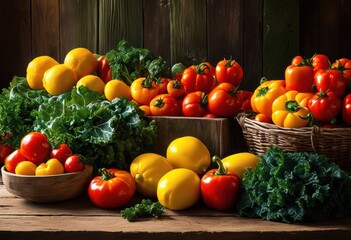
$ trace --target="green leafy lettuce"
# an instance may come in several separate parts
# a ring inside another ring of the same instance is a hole
[[[32,115],[36,117],[33,125],[35,131],[39,131],[45,134],[53,146],[63,143],[67,144],[71,147],[73,152],[84,155],[87,163],[92,164],[96,169],[102,167],[116,167],[122,169],[127,169],[132,159],[142,152],[145,152],[153,147],[156,136],[156,126],[154,121],[148,122],[144,117],[140,109],[133,103],[123,98],[114,100],[110,102],[95,92],[83,86],[78,89],[74,87],[72,91],[53,97],[47,99],[41,103],[37,110],[32,111]]]
[[[351,178],[349,173],[339,168],[335,163],[329,162],[325,156],[312,153],[300,152],[285,152],[276,147],[272,147],[262,156],[260,156],[260,161],[256,166],[254,171],[247,169],[243,176],[241,187],[242,191],[237,206],[240,215],[251,217],[259,217],[267,220],[287,222],[312,221],[327,218],[337,218],[342,217],[351,213]]]

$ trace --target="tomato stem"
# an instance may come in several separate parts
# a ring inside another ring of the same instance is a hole
[[[218,167],[217,171],[214,172],[215,175],[226,175],[227,173],[226,169],[225,169],[223,164],[220,158],[216,155],[212,157],[212,162],[213,162],[217,163]]]
[[[103,180],[107,181],[108,180],[113,178],[116,176],[113,173],[108,171],[108,169],[104,168],[102,168],[98,170],[99,174],[101,175],[100,179]]]
[[[199,63],[201,64],[197,65],[196,69],[196,73],[198,74],[202,74],[200,75],[207,73],[205,72],[207,68],[208,70],[209,68],[209,66],[205,63]]]
[[[225,65],[226,68],[228,68],[232,67],[235,63],[236,61],[232,59],[232,55],[229,60],[225,60],[227,61]]]

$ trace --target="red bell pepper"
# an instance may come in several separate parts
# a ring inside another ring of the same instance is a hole
[[[237,198],[239,193],[240,185],[240,177],[235,172],[226,171],[221,160],[218,156],[213,156],[212,161],[217,163],[219,167],[216,169],[209,170],[201,179],[201,183],[200,184],[202,197],[205,205],[213,209],[221,211],[231,209],[236,203]]]
[[[98,60],[97,75],[106,83],[112,79],[112,71],[109,64],[108,59],[107,61],[106,56],[102,55],[98,58]]]

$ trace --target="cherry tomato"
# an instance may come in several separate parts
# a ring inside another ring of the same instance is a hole
[[[20,148],[22,153],[28,160],[33,162],[34,164],[38,165],[43,162],[49,157],[51,149],[51,146],[46,136],[43,134],[39,132],[31,132],[23,137],[20,144]]]
[[[205,116],[208,112],[207,106],[208,104],[207,100],[207,96],[204,92],[198,91],[187,94],[184,98],[182,104],[182,111],[184,116],[191,117],[201,117]]]
[[[138,103],[142,105],[145,104],[145,105],[149,105],[151,100],[157,95],[158,95],[159,88],[157,87],[155,82],[148,78],[141,77],[133,81],[130,87],[131,95],[133,99],[134,100]]]
[[[68,145],[66,144],[61,144],[57,147],[52,149],[50,153],[50,158],[55,158],[59,160],[62,164],[64,164],[67,158],[72,155],[72,151]]]
[[[259,122],[270,123],[272,122],[271,118],[268,116],[262,113],[258,113],[255,117],[255,120]]]
[[[321,69],[325,70],[329,68],[330,66],[330,62],[328,56],[327,56],[323,54],[315,54],[312,58],[312,64],[314,73]]]
[[[253,97],[253,92],[249,91],[241,90],[238,91],[238,96],[242,99],[242,103],[241,110],[246,111],[244,112],[248,112],[252,111],[251,100],[252,95]]]
[[[6,168],[8,172],[15,173],[16,166],[21,162],[27,160],[25,156],[22,153],[20,149],[17,149],[7,156],[4,161],[5,168]]]
[[[209,111],[219,117],[233,117],[241,110],[242,102],[242,98],[238,96],[235,86],[229,83],[225,82],[221,83],[217,86],[209,93],[208,98],[208,107]]]
[[[89,197],[92,202],[97,206],[103,208],[114,208],[121,207],[127,204],[131,200],[134,195],[136,191],[136,183],[133,176],[127,171],[112,168],[108,169],[99,169],[100,175],[93,178],[89,186],[88,191]]]
[[[172,96],[175,98],[180,98],[184,96],[185,95],[185,91],[184,86],[180,81],[176,80],[171,80],[167,85],[167,92]]]
[[[166,93],[167,89],[167,86],[170,80],[171,79],[165,78],[161,78],[156,81],[156,86],[158,89],[158,94],[161,94]]]
[[[70,156],[65,160],[64,164],[64,168],[65,172],[69,173],[74,172],[79,172],[84,170],[85,169],[85,165],[80,159],[81,157],[79,155],[75,154]]]
[[[346,86],[346,81],[342,71],[332,69],[330,70],[324,70],[322,69],[315,73],[314,78],[315,85],[318,92],[322,91],[323,92],[330,91],[334,92],[341,100],[344,97],[347,85]]]
[[[304,59],[297,65],[293,65],[293,64],[288,66],[285,71],[285,76],[286,88],[288,91],[291,90],[295,90],[299,92],[311,92],[312,90],[313,85],[314,81],[314,73],[313,68],[311,63],[308,59]]]
[[[0,165],[3,164],[6,157],[13,152],[13,151],[12,147],[8,144],[2,144],[4,145],[0,145]]]

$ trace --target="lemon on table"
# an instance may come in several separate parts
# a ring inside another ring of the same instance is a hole
[[[201,140],[195,137],[191,136],[186,136],[177,138],[170,143],[166,151],[166,157],[171,164],[175,168],[186,168],[192,170],[198,174],[202,174],[206,172],[211,163],[211,158],[209,150]]]
[[[168,172],[159,180],[157,188],[157,197],[159,202],[165,207],[172,210],[182,210],[188,208],[192,206],[199,200],[200,196],[200,178],[198,174],[191,170],[184,168],[177,168]]]
[[[116,98],[119,98],[124,97],[128,100],[132,100],[130,88],[126,83],[121,80],[115,79],[112,80],[108,81],[105,86],[104,91],[105,97],[110,101],[111,101]]]
[[[104,90],[105,84],[101,78],[95,75],[87,75],[78,80],[76,87],[78,88],[83,85],[84,86],[100,94],[101,96],[104,92]]]
[[[259,161],[259,157],[257,155],[247,152],[239,152],[241,153],[236,153],[228,156],[222,159],[222,162],[224,167],[227,171],[231,171],[236,173],[239,175],[240,179],[244,173],[246,168],[249,168],[254,170],[255,166]]]
[[[49,56],[43,55],[45,56],[40,56],[33,59],[28,65],[26,71],[26,77],[29,87],[35,90],[40,90],[44,88],[43,83],[43,77],[45,72],[52,67],[59,64],[56,60]]]
[[[98,61],[96,57],[91,51],[86,48],[74,48],[67,53],[64,60],[64,64],[71,69],[76,73],[78,79],[82,78],[84,76],[89,75],[95,72],[97,68],[98,64]]]
[[[74,86],[76,85],[77,81],[77,77],[73,70],[72,70],[65,65],[63,64],[58,64],[48,70],[44,73],[43,81],[43,85],[46,91],[50,94],[56,96],[61,94],[65,92],[71,91]]]
[[[161,177],[168,172],[173,169],[173,166],[168,162],[166,158],[161,155],[154,153],[146,153],[138,155],[136,158],[134,158],[130,165],[130,172],[136,181],[137,185],[138,192],[145,196],[150,197],[156,197],[157,193],[157,188],[158,182]]]

